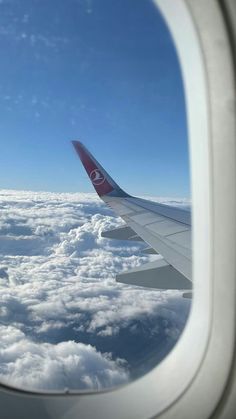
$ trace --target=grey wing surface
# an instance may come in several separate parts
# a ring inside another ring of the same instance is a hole
[[[146,253],[157,253],[161,255],[159,259],[118,275],[116,279],[119,282],[145,287],[161,289],[165,289],[188,290],[192,288],[192,277],[191,268],[192,264],[191,239],[191,215],[190,211],[154,202],[131,196],[119,187],[81,142],[77,141],[72,142],[96,191],[102,200],[109,206],[124,220],[125,224],[118,228],[103,232],[101,236],[109,238],[124,240],[142,241],[146,242],[148,246],[145,250]]]

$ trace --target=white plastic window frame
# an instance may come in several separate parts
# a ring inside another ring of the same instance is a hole
[[[156,417],[190,419],[207,418],[215,408],[223,392],[228,378],[233,357],[235,320],[235,261],[236,239],[235,216],[236,212],[235,195],[235,185],[236,173],[234,82],[229,44],[218,2],[214,0],[153,0],[161,12],[172,34],[179,58],[184,82],[189,138],[192,191],[193,223],[193,250],[194,295],[189,319],[181,337],[172,351],[158,366],[138,380],[114,390],[95,393],[66,394],[62,395],[24,393],[24,397],[18,397],[23,393],[8,389],[1,390],[0,395],[2,410],[6,418],[10,417],[12,409],[22,412],[22,417],[33,411],[35,419],[43,414],[45,418],[109,418],[118,419],[123,418],[136,419]]]

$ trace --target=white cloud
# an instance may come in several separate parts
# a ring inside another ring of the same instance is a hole
[[[61,194],[41,192],[15,191],[1,190],[0,195],[1,214],[0,235],[0,319],[1,323],[0,364],[0,378],[14,385],[44,389],[83,388],[99,388],[113,386],[139,375],[141,370],[137,366],[144,355],[148,358],[148,349],[153,354],[153,346],[157,347],[156,355],[147,364],[147,370],[160,360],[161,354],[170,350],[183,328],[189,308],[189,300],[180,299],[177,292],[161,292],[123,285],[115,282],[116,273],[139,265],[149,260],[150,256],[142,255],[141,250],[144,245],[140,243],[122,242],[101,238],[101,231],[117,226],[122,223],[103,202],[93,194]]]
[[[114,362],[109,353],[102,354],[90,345],[86,345],[82,343],[77,343],[73,341],[62,342],[55,345],[47,343],[36,343],[26,338],[24,334],[12,326],[1,328],[0,371],[0,379],[5,383],[7,378],[7,382],[19,387],[25,387],[39,389],[62,390],[66,388],[75,389],[81,388],[86,389],[99,389],[107,387],[112,387],[128,381],[129,374],[125,368],[125,362],[118,359]]]

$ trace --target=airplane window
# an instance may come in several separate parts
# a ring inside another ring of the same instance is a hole
[[[191,226],[187,130],[183,84],[177,54],[167,26],[152,1],[134,0],[50,0],[0,0],[0,40],[1,44],[0,91],[1,128],[0,255],[0,381],[5,384],[34,391],[99,390],[125,384],[150,371],[171,351],[184,329],[191,305]]]

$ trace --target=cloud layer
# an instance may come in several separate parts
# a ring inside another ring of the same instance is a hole
[[[115,283],[116,273],[138,266],[154,257],[141,254],[143,244],[115,241],[101,238],[101,231],[121,225],[121,220],[93,194],[62,194],[1,190],[0,195],[1,218],[0,223],[0,331],[1,335],[0,352],[0,380],[6,383],[26,388],[50,390],[77,389],[98,389],[116,386],[135,378],[146,372],[162,359],[174,345],[184,326],[189,310],[189,301],[179,297],[178,292],[161,292]],[[182,205],[182,201],[173,204]]]

